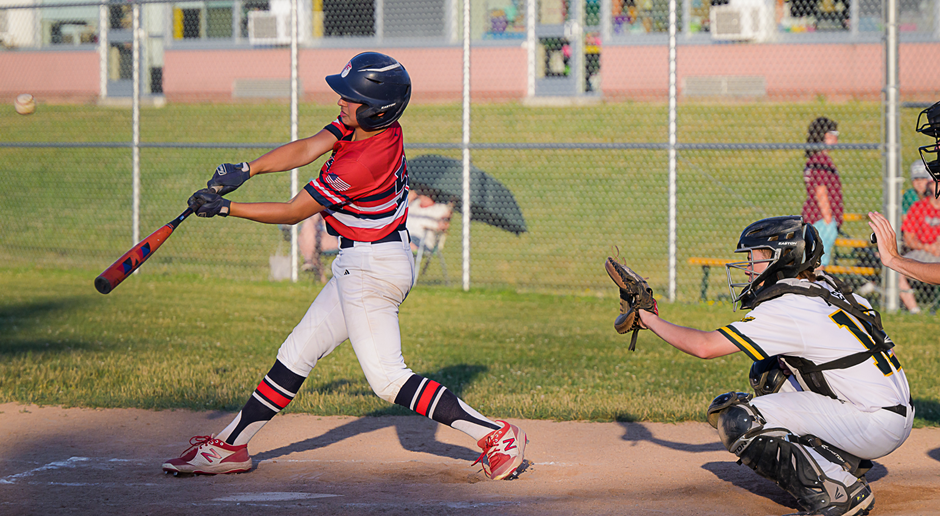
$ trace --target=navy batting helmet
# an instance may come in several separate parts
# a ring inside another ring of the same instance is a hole
[[[400,118],[409,102],[411,94],[411,80],[406,70],[398,61],[384,54],[373,52],[364,52],[353,57],[346,65],[340,74],[326,76],[326,81],[333,90],[345,100],[362,105],[356,112],[356,118],[360,127],[368,132],[386,128]]]

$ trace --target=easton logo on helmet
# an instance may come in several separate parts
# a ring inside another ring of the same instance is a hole
[[[351,70],[352,66],[351,61],[346,64],[341,73],[341,77],[346,77]]]

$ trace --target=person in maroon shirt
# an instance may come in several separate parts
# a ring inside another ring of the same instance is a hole
[[[826,149],[806,149],[807,160],[803,173],[807,196],[803,206],[802,215],[804,221],[814,225],[823,240],[824,252],[821,263],[824,267],[830,263],[835,241],[843,221],[844,206],[841,181],[836,168]],[[837,122],[825,117],[818,117],[808,126],[807,144],[818,144],[833,145],[838,142]]]

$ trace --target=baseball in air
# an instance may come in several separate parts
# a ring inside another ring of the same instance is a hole
[[[14,102],[16,112],[22,115],[28,115],[33,113],[36,109],[35,98],[30,94],[25,94],[25,93],[17,96]]]

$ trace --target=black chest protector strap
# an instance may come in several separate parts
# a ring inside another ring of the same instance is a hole
[[[747,308],[756,308],[759,304],[786,294],[795,294],[821,298],[828,304],[839,308],[857,318],[862,324],[867,334],[871,337],[873,346],[868,350],[853,354],[822,364],[815,364],[811,361],[795,357],[786,357],[788,364],[794,366],[805,376],[831,369],[846,369],[862,363],[878,353],[886,352],[894,347],[894,344],[884,331],[879,311],[865,307],[859,303],[842,282],[823,273],[817,272],[817,281],[824,281],[834,288],[834,292],[814,282],[785,280],[760,290]],[[830,393],[821,393],[833,397]]]

